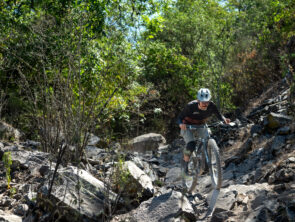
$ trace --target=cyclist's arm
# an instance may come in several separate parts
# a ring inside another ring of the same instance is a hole
[[[213,105],[213,110],[215,115],[219,120],[225,122],[223,123],[229,124],[230,123],[230,119],[227,118],[222,115],[215,104],[213,104],[214,106]]]
[[[177,122],[179,126],[182,130],[186,130],[186,124],[183,123],[184,118],[190,114],[191,113],[190,106],[187,104],[186,106],[179,115],[177,121]]]

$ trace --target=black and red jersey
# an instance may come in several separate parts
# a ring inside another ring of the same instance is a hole
[[[185,124],[204,124],[208,118],[214,114],[218,119],[222,121],[224,120],[223,117],[219,111],[217,107],[214,103],[210,101],[208,106],[207,109],[208,110],[202,110],[198,108],[198,103],[200,103],[196,100],[189,102],[181,113],[179,114],[178,119],[178,124],[184,123]]]

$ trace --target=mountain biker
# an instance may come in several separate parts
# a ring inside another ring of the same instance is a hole
[[[187,175],[188,173],[188,163],[191,155],[195,148],[196,144],[194,135],[191,130],[186,128],[186,124],[193,125],[200,125],[205,124],[209,117],[213,114],[220,120],[225,122],[226,124],[230,124],[230,119],[224,117],[219,111],[216,105],[211,101],[210,102],[211,97],[211,93],[209,89],[205,88],[201,88],[197,94],[197,100],[194,100],[188,103],[181,113],[179,114],[178,119],[178,123],[181,130],[180,134],[184,138],[186,145],[183,151],[183,158],[181,162],[183,173]],[[205,137],[205,129],[200,128],[195,131],[200,138]]]

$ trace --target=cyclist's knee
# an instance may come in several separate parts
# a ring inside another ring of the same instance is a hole
[[[189,160],[189,156],[190,157],[192,153],[195,149],[196,144],[195,141],[192,141],[188,143],[187,144],[183,151],[184,156],[187,156]]]
[[[190,158],[190,156],[185,154],[184,153],[183,159],[185,162],[189,162]]]
[[[196,145],[196,142],[194,141],[189,141],[191,142],[187,143],[186,148],[189,152],[190,151],[191,154],[195,149]]]

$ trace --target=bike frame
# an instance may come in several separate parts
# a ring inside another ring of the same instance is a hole
[[[201,147],[202,151],[203,152],[205,156],[205,160],[208,165],[212,164],[211,163],[211,161],[210,161],[207,148],[209,139],[211,138],[209,131],[209,128],[207,124],[203,124],[205,125],[187,125],[187,129],[193,130],[200,129],[204,129],[206,130],[206,134],[205,138],[197,138],[194,140],[199,141],[200,141],[202,145]],[[200,147],[195,147],[197,148],[193,151],[197,153],[199,148]]]

